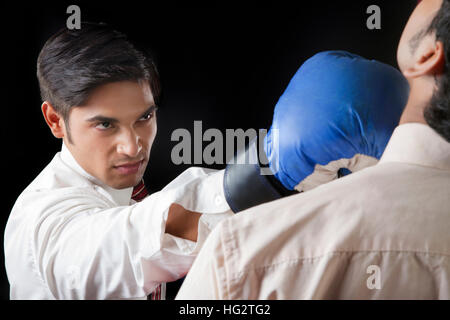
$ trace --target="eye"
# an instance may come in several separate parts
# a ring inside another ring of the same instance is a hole
[[[101,130],[105,130],[111,128],[111,123],[109,122],[102,122],[100,123],[95,127]]]
[[[139,119],[142,121],[146,121],[152,118],[153,116],[153,112],[150,112],[146,114]]]

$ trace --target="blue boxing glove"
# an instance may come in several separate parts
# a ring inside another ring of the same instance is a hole
[[[226,198],[231,208],[235,212],[294,193],[306,191],[342,176],[376,164],[383,153],[393,131],[397,125],[409,95],[409,84],[399,71],[388,65],[343,51],[328,51],[317,54],[308,60],[301,66],[276,104],[272,125],[264,141],[264,150],[272,175],[262,175],[258,164],[239,164],[243,161],[232,160],[225,169],[224,188]],[[252,142],[243,153],[236,155],[237,159],[256,154],[256,142]]]

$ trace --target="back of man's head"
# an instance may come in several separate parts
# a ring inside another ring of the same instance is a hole
[[[443,73],[437,80],[438,89],[434,93],[429,106],[425,109],[424,114],[425,119],[429,126],[431,127],[449,142],[450,142],[450,0],[443,0],[442,5],[440,9],[431,23],[428,32],[433,32],[436,36],[436,41],[441,41],[444,49],[445,62]]]

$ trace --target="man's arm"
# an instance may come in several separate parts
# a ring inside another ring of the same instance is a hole
[[[75,190],[65,195],[61,194],[57,202],[47,208],[39,216],[30,235],[36,238],[33,250],[36,263],[43,279],[56,299],[123,299],[145,297],[161,282],[173,281],[184,275],[188,270],[194,259],[191,253],[194,245],[184,244],[180,241],[172,241],[165,233],[165,217],[168,213],[170,205],[174,200],[170,194],[159,193],[151,195],[143,201],[132,206],[110,207],[98,200],[85,194],[77,195]],[[169,223],[169,230],[175,230],[178,236],[192,237],[192,233],[181,233]],[[171,221],[177,221],[176,215],[171,214]],[[79,199],[76,206],[72,205],[74,198]],[[181,216],[187,216],[187,213],[177,213]]]
[[[166,224],[165,232],[174,236],[196,242],[198,235],[198,225],[201,213],[196,212],[185,209],[184,207],[174,202],[169,209],[168,216]]]
[[[93,193],[88,193],[83,189],[69,189],[52,190],[47,202],[43,193],[37,193],[25,201],[30,207],[25,211],[34,213],[28,217],[36,222],[29,222],[34,230],[30,230],[29,236],[34,237],[32,251],[40,274],[56,299],[112,299],[145,297],[161,282],[173,281],[185,275],[189,269],[210,228],[203,228],[205,223],[199,223],[201,214],[195,211],[206,212],[213,216],[229,209],[224,202],[219,206],[212,207],[214,191],[223,184],[215,182],[217,176],[200,169],[186,171],[180,176],[179,185],[171,184],[170,188],[153,194],[142,201],[131,206],[113,207]],[[184,241],[181,239],[196,241],[199,236],[199,242]],[[40,208],[41,201],[45,207]],[[196,233],[200,229],[201,235]]]

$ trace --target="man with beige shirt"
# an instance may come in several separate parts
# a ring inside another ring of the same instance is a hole
[[[206,241],[185,280],[176,299],[450,299],[450,293],[450,154],[450,26],[450,0],[425,0],[420,2],[408,21],[400,41],[397,54],[399,67],[408,80],[411,89],[408,103],[380,161],[373,166],[302,193],[254,207],[220,223]]]

